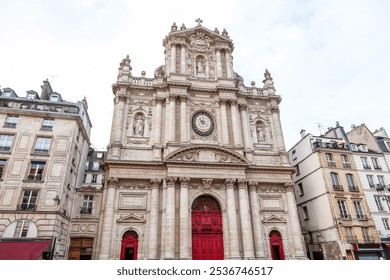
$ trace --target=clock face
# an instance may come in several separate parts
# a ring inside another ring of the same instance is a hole
[[[213,119],[209,113],[203,111],[199,111],[194,114],[192,118],[192,127],[195,133],[201,136],[208,136],[212,134],[214,130],[214,123]]]

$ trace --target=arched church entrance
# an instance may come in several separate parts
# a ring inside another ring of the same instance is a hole
[[[138,246],[138,234],[134,231],[128,231],[126,232],[125,232],[122,238],[120,259],[123,260],[137,260]]]
[[[223,233],[222,228],[222,214],[220,206],[216,199],[207,195],[202,195],[195,199],[192,205],[192,260],[220,260],[224,259]]]
[[[274,230],[275,231],[271,231],[270,236],[269,234],[270,240],[271,255],[273,260],[284,260],[284,255],[283,244],[281,236],[279,232]]]

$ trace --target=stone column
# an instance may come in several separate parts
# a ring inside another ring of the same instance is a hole
[[[245,180],[238,180],[239,198],[240,217],[241,223],[242,240],[243,248],[243,259],[255,259],[252,228],[250,212],[248,195],[247,184]]]
[[[223,146],[228,146],[229,144],[228,128],[227,117],[226,105],[227,101],[222,99],[220,101],[221,122],[222,128],[222,142]]]
[[[216,52],[217,68],[217,78],[222,77],[222,67],[221,58],[221,54],[219,49],[217,49]]]
[[[159,195],[160,183],[161,183],[159,179],[151,179],[151,198],[150,213],[149,236],[148,244],[149,254],[148,259],[157,259],[158,257],[158,233],[159,223],[158,225],[159,217]]]
[[[188,190],[190,178],[179,178],[180,184],[180,234],[179,239],[180,237],[180,259],[191,259],[190,248],[191,235],[190,232],[190,226],[191,220],[189,211],[188,198]]]
[[[168,131],[168,141],[166,142],[175,142],[176,130],[176,95],[170,95],[169,112]]]
[[[234,146],[240,147],[242,146],[241,135],[241,131],[239,125],[237,111],[237,101],[233,100],[231,100],[231,114],[232,122],[233,136]]]
[[[177,45],[173,44],[171,46],[171,67],[170,72],[172,73],[176,73],[176,46]]]
[[[249,122],[248,121],[246,107],[248,107],[244,104],[239,104],[239,108],[241,113],[241,120],[242,124],[243,132],[244,145],[245,149],[251,149],[250,138]]]
[[[186,52],[185,45],[182,44],[181,47],[181,74],[186,74]]]
[[[164,99],[162,98],[157,98],[156,101],[156,105],[154,121],[154,125],[155,125],[153,133],[154,133],[154,141],[156,144],[160,144],[161,142],[161,128],[162,110],[162,103]]]
[[[279,115],[279,109],[276,107],[275,107],[271,109],[274,126],[274,132],[273,137],[275,137],[277,142],[277,147],[278,145],[279,150],[285,150],[283,134],[280,120]]]
[[[114,107],[114,111],[112,123],[112,126],[111,143],[121,143],[122,139],[123,131],[125,131],[124,122],[125,107],[126,101],[126,94],[124,88],[122,91],[122,89],[116,93],[116,96],[114,100],[115,105]]]
[[[175,183],[177,178],[171,177],[166,177],[167,190],[167,194],[166,217],[166,226],[163,234],[166,235],[165,244],[165,254],[164,259],[175,259]]]
[[[143,137],[149,137],[150,132],[149,129],[149,116],[145,116],[144,122],[144,126]]]
[[[305,257],[305,252],[303,239],[298,216],[297,210],[296,203],[293,191],[294,191],[294,187],[293,183],[285,183],[283,187],[285,191],[287,199],[287,203],[289,219],[289,224],[292,232],[288,239],[293,241],[294,252],[291,252],[293,257]]]
[[[109,178],[106,182],[107,191],[106,194],[105,202],[103,206],[103,211],[102,230],[101,235],[100,246],[99,259],[109,259],[114,256],[110,256],[111,245],[111,241],[116,237],[112,236],[114,225],[114,220],[115,198],[116,189],[119,184],[118,178]]]
[[[231,57],[230,53],[227,52],[227,51],[225,52],[226,62],[227,78],[233,78],[233,71],[231,63]]]
[[[234,184],[235,179],[227,179],[225,180],[227,199],[227,210],[228,226],[229,246],[229,250],[230,254],[229,255],[230,259],[240,259],[239,251],[238,228],[237,224],[236,207],[235,203]]]
[[[187,97],[185,96],[181,96],[180,99],[181,99],[180,116],[180,120],[181,138],[181,142],[188,142],[187,136],[188,134],[187,128],[188,130],[187,115]]]
[[[256,258],[259,258],[264,259],[265,257],[265,248],[263,236],[264,236],[263,230],[261,226],[261,220],[260,213],[259,209],[260,209],[258,200],[257,187],[257,182],[248,182],[248,183],[250,190],[250,202],[252,222],[253,229],[253,233],[255,249],[255,254]]]

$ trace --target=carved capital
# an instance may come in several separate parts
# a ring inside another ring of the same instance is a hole
[[[241,104],[238,104],[239,109],[242,111],[246,111],[247,105],[248,104],[239,103]]]
[[[176,99],[177,97],[178,99],[178,95],[176,94],[172,94],[172,92],[169,96],[169,98],[171,101],[175,101]]]
[[[180,187],[184,188],[188,188],[189,186],[190,178],[188,177],[179,177]]]
[[[164,102],[165,98],[161,97],[157,97],[156,100],[156,104],[162,104]]]
[[[257,190],[258,182],[250,181],[249,180],[248,185],[251,191],[255,191]]]
[[[119,185],[119,178],[115,177],[111,177],[107,179],[108,188],[109,187],[118,187]]]
[[[247,189],[247,184],[246,180],[242,179],[238,179],[237,182],[238,184],[238,188],[241,189]]]
[[[225,179],[225,182],[226,188],[233,188],[234,186],[234,184],[236,180],[234,179]]]
[[[179,97],[181,101],[182,102],[187,102],[188,98],[188,96],[181,96]]]
[[[237,100],[230,100],[231,107],[232,106],[237,106]]]
[[[221,105],[226,105],[226,103],[230,100],[226,99],[220,99],[219,101]]]
[[[212,186],[213,179],[204,179],[202,180],[203,186],[205,189],[210,189]]]
[[[175,183],[177,179],[176,177],[167,177],[166,180],[167,186],[170,187],[174,187],[175,185]]]
[[[126,102],[127,98],[125,93],[120,92],[120,94],[119,92],[116,96],[116,100],[115,98],[116,103],[125,102]]]
[[[161,181],[160,179],[151,179],[150,182],[151,188],[154,189],[158,189],[160,187]]]
[[[283,185],[285,191],[288,192],[290,191],[291,193],[294,189],[294,183],[290,182],[286,183]]]

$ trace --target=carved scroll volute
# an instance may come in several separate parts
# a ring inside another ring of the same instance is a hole
[[[180,177],[179,180],[181,189],[182,188],[188,188],[189,186],[190,178],[186,177]]]
[[[246,180],[242,179],[238,179],[238,188],[243,189],[247,189],[247,184]]]
[[[152,189],[156,189],[160,188],[161,182],[161,180],[159,179],[152,179],[151,178],[150,183]]]
[[[255,191],[257,190],[258,182],[249,181],[248,184],[250,191]]]
[[[294,188],[294,183],[290,182],[289,182],[287,183],[286,183],[283,185],[284,191],[289,192],[293,192]]]
[[[119,178],[115,177],[111,177],[107,179],[107,186],[110,187],[118,187],[119,185]]]
[[[225,182],[226,188],[234,188],[234,184],[236,180],[234,179],[225,179]]]
[[[167,177],[166,179],[167,187],[175,187],[175,183],[177,179],[176,177]]]

